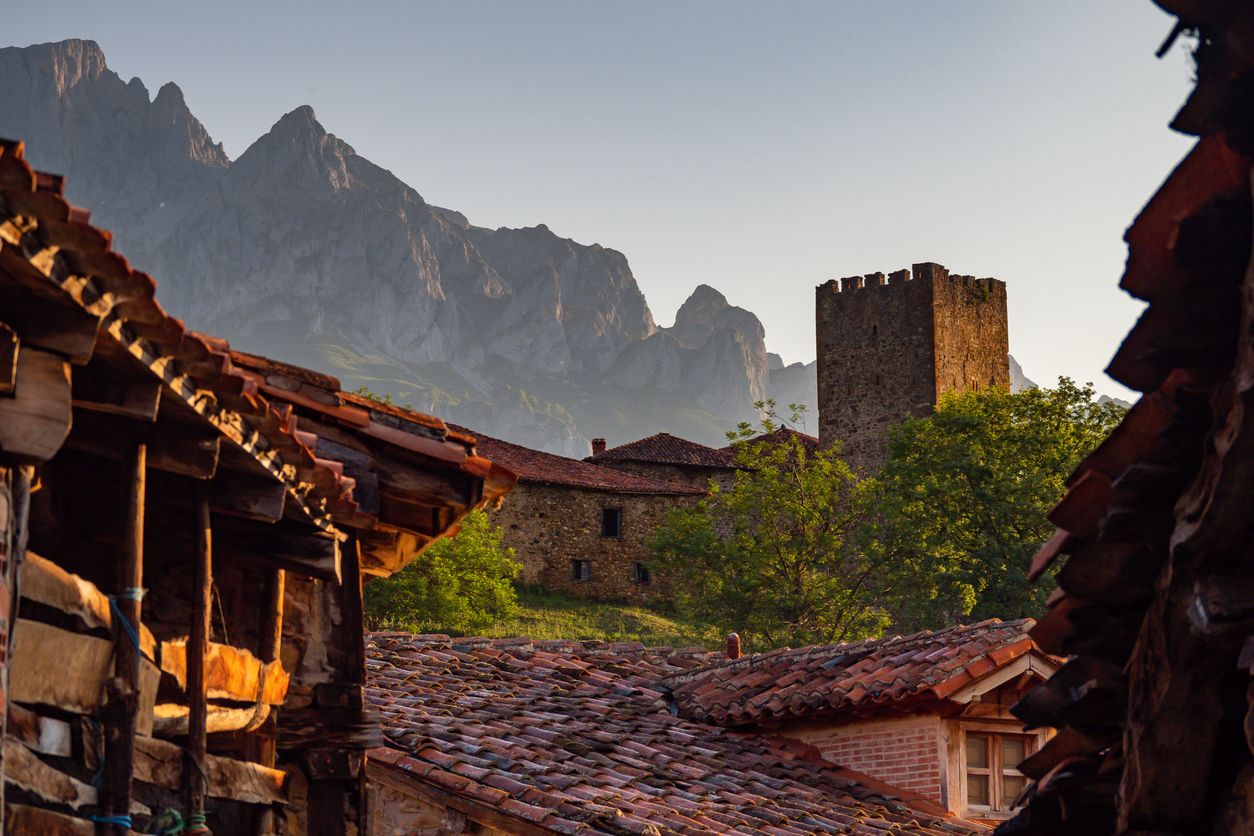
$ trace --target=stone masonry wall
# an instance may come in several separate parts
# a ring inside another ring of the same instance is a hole
[[[675,482],[705,489],[712,480],[724,485],[731,483],[733,470],[691,466],[682,466],[662,463],[606,460],[598,463],[600,466],[664,481]]]
[[[825,759],[853,770],[859,771],[906,790],[916,792],[938,804],[942,803],[942,777],[941,762],[944,757],[940,717],[932,715],[830,726],[802,726],[780,733],[814,746],[821,751]]]
[[[826,446],[840,440],[847,460],[857,466],[871,471],[884,461],[886,428],[908,418],[927,415],[943,392],[1009,385],[1008,339],[1005,283],[997,280],[950,275],[940,264],[921,263],[908,270],[828,281],[816,289],[816,321],[820,439]]]
[[[513,548],[523,568],[519,580],[581,597],[605,600],[627,599],[640,601],[666,595],[665,580],[654,571],[649,585],[636,584],[633,570],[637,562],[649,564],[651,557],[645,541],[672,507],[697,501],[700,497],[688,495],[649,495],[623,494],[523,482],[506,497],[500,509],[492,514],[493,522],[504,530],[504,543]],[[602,537],[602,514],[604,508],[621,508],[624,513],[621,538]],[[571,560],[589,560],[592,578],[586,581],[573,579]]]

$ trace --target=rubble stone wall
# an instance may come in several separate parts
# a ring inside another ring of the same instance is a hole
[[[667,595],[665,580],[652,570],[651,584],[636,584],[634,571],[636,562],[650,564],[651,556],[645,541],[671,508],[697,501],[700,497],[685,495],[649,495],[625,494],[522,482],[506,497],[500,509],[492,514],[493,522],[503,529],[505,544],[515,549],[517,559],[522,565],[520,581],[541,584],[545,588],[592,599],[641,601]],[[619,507],[623,511],[622,537],[602,537],[603,509]],[[571,560],[587,560],[590,564],[590,580],[575,580]]]

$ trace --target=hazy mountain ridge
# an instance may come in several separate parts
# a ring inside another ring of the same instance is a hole
[[[69,199],[92,210],[94,222],[115,232],[117,250],[158,278],[162,302],[191,326],[228,338],[238,348],[334,372],[349,389],[363,384],[424,410],[514,441],[570,455],[585,455],[592,435],[617,443],[662,430],[709,443],[723,443],[723,431],[755,415],[753,402],[773,398],[783,416],[792,402],[817,412],[816,363],[785,365],[767,350],[761,320],[708,285],[697,286],[670,327],[658,327],[623,253],[595,244],[584,246],[545,227],[487,229],[473,225],[461,212],[428,204],[417,191],[324,129],[308,105],[291,111],[233,161],[189,109],[178,86],[167,82],[152,100],[140,79],[121,80],[93,41],[69,41],[0,50],[0,73],[8,93],[0,101],[0,134],[28,141],[28,157],[40,168],[66,175]]]

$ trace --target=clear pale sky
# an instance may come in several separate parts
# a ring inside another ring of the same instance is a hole
[[[325,127],[413,186],[430,202],[456,209],[483,227],[547,224],[558,234],[624,251],[659,323],[666,324],[696,284],[709,283],[763,318],[769,347],[790,362],[814,357],[813,290],[825,278],[896,269],[917,261],[938,261],[956,272],[1003,278],[1009,285],[1011,349],[1030,377],[1045,383],[1064,373],[1115,395],[1124,392],[1101,372],[1142,306],[1116,289],[1125,254],[1122,232],[1190,144],[1165,127],[1190,88],[1191,67],[1181,45],[1161,62],[1152,55],[1172,24],[1149,0],[830,0],[826,2],[446,2],[84,3],[59,1],[10,8],[0,42],[14,46],[77,37],[95,39],[122,78],[140,77],[152,93],[170,79],[181,87],[192,110],[234,159],[286,111],[311,104]]]

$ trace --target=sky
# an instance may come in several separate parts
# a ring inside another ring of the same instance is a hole
[[[1191,66],[1183,43],[1160,61],[1153,56],[1173,21],[1147,0],[839,0],[748,3],[737,0],[450,2],[101,3],[60,0],[9,9],[0,43],[19,46],[74,37],[95,39],[122,78],[140,77],[153,95],[167,80],[179,84],[191,109],[234,159],[286,112],[308,103],[326,128],[418,190],[429,202],[461,211],[480,227],[547,225],[559,235],[624,252],[659,324],[667,324],[697,284],[710,284],[763,319],[769,348],[790,362],[814,358],[813,293],[826,278],[899,269],[921,261],[938,261],[957,273],[999,277],[1008,284],[1011,350],[1029,377],[1046,384],[1065,374],[1115,396],[1128,394],[1102,371],[1143,306],[1117,289],[1126,251],[1121,234],[1191,143],[1166,127],[1191,87]]]

